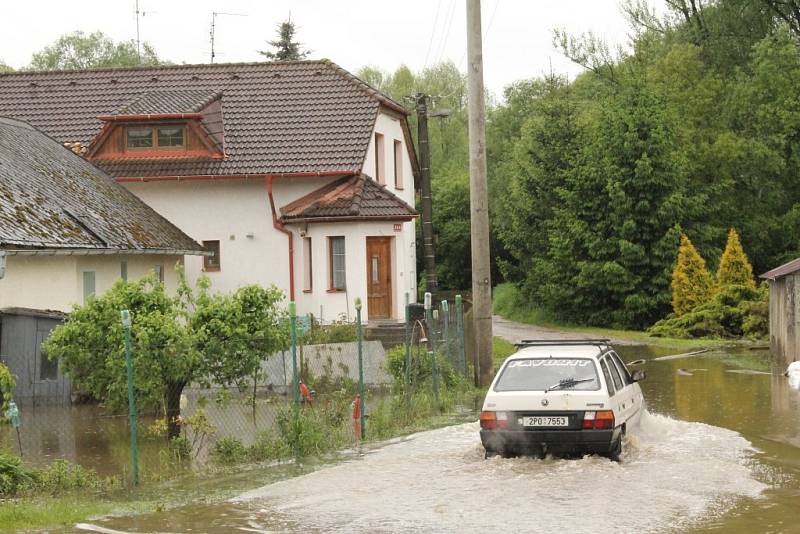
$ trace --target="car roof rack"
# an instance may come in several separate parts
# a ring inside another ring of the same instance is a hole
[[[524,339],[519,342],[514,345],[519,348],[533,346],[564,345],[610,345],[611,340],[606,338],[599,339],[564,339],[560,340],[528,339]]]

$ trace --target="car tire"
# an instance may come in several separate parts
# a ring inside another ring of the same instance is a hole
[[[615,462],[619,462],[623,451],[623,440],[625,433],[624,426],[618,438],[614,444],[609,454],[610,459]]]

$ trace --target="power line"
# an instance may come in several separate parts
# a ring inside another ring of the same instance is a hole
[[[431,32],[431,36],[429,41],[428,48],[426,53],[424,65],[423,69],[427,67],[428,61],[429,56],[431,51],[432,45],[436,31],[437,24],[441,6],[441,0],[438,0],[436,13],[433,25]]]
[[[448,40],[451,27],[456,9],[456,5],[458,0],[453,0],[449,14],[445,20],[447,20],[446,27],[446,31],[444,32],[440,41],[439,52],[437,55],[437,58],[434,64],[438,64],[444,54]]]

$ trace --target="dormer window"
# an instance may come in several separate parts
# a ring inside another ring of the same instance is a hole
[[[105,124],[88,148],[86,158],[92,160],[137,159],[145,160],[172,159],[207,159],[224,160],[224,135],[221,94],[217,91],[203,90],[181,90],[177,91],[147,91],[119,108],[111,114],[97,117]]]
[[[185,145],[185,128],[182,126],[162,126],[160,127],[131,127],[127,128],[127,141],[126,145],[128,149],[168,149],[183,148]]]

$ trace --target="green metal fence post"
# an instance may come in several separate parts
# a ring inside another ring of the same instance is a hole
[[[411,355],[411,343],[410,334],[411,330],[410,307],[410,296],[407,291],[405,294],[405,330],[404,334],[405,356],[405,389],[406,397],[408,397],[410,388],[410,377]]]
[[[430,292],[425,292],[424,303],[426,317],[426,321],[428,344],[429,348],[428,353],[431,359],[431,366],[433,391],[436,404],[438,406],[439,401],[438,382],[435,347],[435,331],[433,323],[432,310],[432,296]]]
[[[442,329],[442,338],[443,346],[442,350],[449,361],[451,358],[451,345],[449,335],[449,324],[450,320],[449,309],[449,304],[447,300],[442,300],[441,303]]]
[[[436,348],[435,345],[435,328],[433,320],[432,305],[432,296],[430,292],[426,292],[424,298],[424,304],[426,319],[426,326],[429,351],[435,352]]]
[[[357,340],[358,354],[359,376],[359,394],[361,402],[360,411],[360,425],[361,439],[365,439],[365,412],[366,408],[364,386],[363,355],[363,334],[361,318],[361,312],[362,304],[360,298],[356,298],[355,303],[357,327]]]
[[[435,403],[438,408],[439,402],[439,391],[438,374],[436,358],[436,353],[433,351],[429,351],[428,353],[431,359],[432,371],[432,383]]]
[[[131,348],[131,318],[129,310],[121,310],[121,319],[124,332],[126,359],[129,412],[130,430],[131,461],[132,465],[133,484],[138,486],[139,482],[138,448],[137,429],[137,412],[134,394],[133,371],[133,366]]]
[[[465,347],[464,315],[463,310],[463,304],[461,295],[456,295],[455,299],[456,307],[456,316],[457,340],[460,364],[462,366],[465,377],[467,376],[468,370]]]
[[[292,395],[295,412],[296,414],[298,411],[300,400],[297,361],[297,324],[296,303],[290,300],[289,306],[291,341],[292,365],[292,374],[293,378],[292,387]]]

